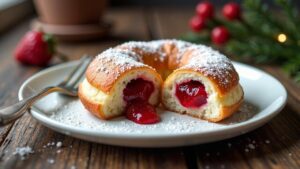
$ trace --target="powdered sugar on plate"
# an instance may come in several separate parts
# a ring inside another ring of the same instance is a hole
[[[160,114],[161,118],[161,122],[156,124],[148,125],[141,125],[130,121],[123,117],[116,118],[112,120],[107,121],[99,119],[87,111],[83,106],[79,100],[73,100],[68,103],[64,106],[60,108],[49,117],[58,122],[74,127],[82,128],[101,132],[116,133],[138,133],[142,135],[146,134],[145,135],[153,133],[171,134],[182,133],[191,133],[195,132],[208,131],[216,129],[225,128],[229,125],[234,124],[234,121],[228,119],[226,123],[213,123],[191,117],[159,109],[157,110]],[[239,112],[231,118],[239,122],[244,121],[253,116],[256,112],[252,112],[252,116],[248,116],[250,112],[245,113],[245,111],[251,110],[253,109],[246,109],[244,108],[243,112]]]

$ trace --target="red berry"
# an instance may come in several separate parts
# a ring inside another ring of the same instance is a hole
[[[209,2],[206,1],[206,2],[199,3],[196,7],[196,13],[197,13],[199,17],[201,17],[205,19],[209,19],[213,17],[214,13],[214,9],[213,5]]]
[[[44,37],[46,36],[42,32],[32,31],[28,31],[18,44],[15,50],[15,51],[14,55],[16,60],[24,64],[28,64],[32,65],[43,66],[47,65],[51,59],[53,54],[53,41],[49,39],[48,40],[50,41],[46,41]],[[52,42],[51,44],[49,43]]]
[[[223,44],[228,41],[228,40],[230,36],[229,32],[228,32],[227,28],[226,28],[223,26],[218,26],[220,27],[216,27],[212,30],[211,37],[212,41],[216,44]]]
[[[141,100],[135,100],[130,103],[126,110],[126,117],[130,120],[136,123],[141,124],[151,124],[156,123],[160,121],[160,118],[156,112],[155,107],[151,105],[145,101]]]
[[[223,8],[222,10],[223,16],[229,20],[233,20],[241,18],[240,17],[240,8],[239,4],[232,2],[231,3],[227,3]]]
[[[195,16],[191,18],[189,22],[189,25],[191,29],[195,32],[198,32],[202,30],[205,26],[205,19],[201,17]]]

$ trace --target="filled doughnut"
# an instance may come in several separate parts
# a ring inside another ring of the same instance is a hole
[[[155,111],[155,107],[161,103],[165,108],[178,113],[184,114],[214,122],[222,120],[234,113],[239,107],[243,100],[243,91],[239,81],[239,77],[230,60],[225,56],[207,46],[194,44],[177,40],[158,40],[147,42],[128,42],[107,50],[98,55],[91,63],[86,72],[86,77],[79,87],[79,97],[86,109],[101,119],[110,119],[125,114],[129,119],[142,124],[156,123],[160,120]]]

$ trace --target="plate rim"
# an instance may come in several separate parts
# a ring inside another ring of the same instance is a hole
[[[66,134],[70,133],[74,133],[87,136],[92,136],[110,138],[143,139],[165,139],[187,137],[195,137],[201,135],[211,135],[216,134],[220,132],[226,132],[232,130],[240,130],[242,134],[246,133],[259,127],[263,125],[278,114],[285,106],[287,101],[287,92],[285,88],[281,82],[277,79],[268,73],[255,67],[242,63],[237,62],[233,62],[234,65],[237,65],[252,69],[269,77],[276,81],[283,90],[283,95],[272,102],[273,103],[279,99],[280,102],[267,114],[257,119],[251,119],[241,123],[237,123],[232,125],[225,128],[220,128],[212,130],[198,132],[184,133],[179,133],[159,134],[152,134],[142,135],[130,133],[122,133],[120,136],[120,133],[100,132],[96,130],[91,130],[74,127],[58,122],[48,117],[41,112],[39,112],[33,108],[29,111],[32,116],[39,122],[48,127],[58,132]],[[23,95],[24,88],[34,79],[50,72],[58,69],[62,69],[65,67],[72,66],[79,62],[75,60],[50,67],[42,70],[36,73],[23,82],[18,92],[18,99],[21,100],[24,98]],[[270,104],[260,112],[266,111],[266,109],[269,109],[272,104]],[[67,131],[59,131],[54,128],[58,127],[64,130],[69,130]],[[245,132],[242,132],[246,129],[250,129]],[[256,127],[250,127],[254,125]]]

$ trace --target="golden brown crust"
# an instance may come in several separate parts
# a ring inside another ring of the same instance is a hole
[[[153,67],[162,77],[164,79],[174,70],[188,64],[191,59],[193,50],[195,49],[187,50],[182,54],[182,57],[178,61],[180,50],[174,43],[168,41],[162,45],[162,49],[160,51],[166,55],[164,60],[162,59],[159,53],[148,52],[141,49],[137,47],[129,48],[126,44],[116,47],[119,49],[130,50],[140,56],[144,64]],[[86,77],[90,84],[104,92],[108,94],[115,81],[124,73],[128,70],[116,65],[113,61],[104,61],[103,59],[99,59],[95,58],[88,68],[86,72]],[[238,75],[236,71],[232,65],[228,65],[230,68],[226,70],[226,76],[216,76],[209,71],[205,68],[194,69],[190,68],[185,69],[188,71],[197,72],[205,76],[213,81],[221,95],[224,95],[239,83],[239,79]],[[110,70],[108,71],[99,71],[99,66],[104,70]],[[135,69],[134,65],[128,69]],[[219,69],[217,67],[212,69]],[[230,77],[230,80],[227,78]]]
[[[100,118],[100,119],[107,120],[120,116],[120,115],[109,116],[105,115],[104,111],[103,113],[102,105],[98,103],[93,102],[92,100],[86,97],[82,91],[82,84],[80,84],[79,87],[78,95],[82,103],[86,109],[90,111],[94,115]]]
[[[230,106],[223,106],[221,109],[220,116],[217,118],[209,118],[211,119],[206,118],[205,120],[207,120],[213,122],[218,122],[225,119],[229,117],[236,112],[237,112],[237,111],[243,102],[243,96],[238,102]]]
[[[204,76],[205,76],[214,83],[217,88],[219,93],[222,95],[224,95],[233,88],[239,83],[239,77],[235,69],[231,63],[226,70],[226,76],[216,76],[210,72],[205,68],[194,69],[190,68],[184,69],[179,69],[182,70],[188,70],[192,72],[197,72]],[[165,66],[165,70],[168,70],[168,72],[171,72],[186,65],[190,62],[192,58],[190,57],[196,57],[191,53],[193,53],[195,49],[189,49],[184,52],[181,57],[177,56],[180,55],[180,49],[173,43],[165,43],[163,49],[164,52],[167,56],[167,63]],[[227,81],[227,79],[229,76],[231,80]],[[213,69],[220,69],[217,67]],[[201,59],[201,56],[197,56],[200,57]],[[226,83],[223,82],[226,81]]]
[[[102,119],[106,119],[106,118],[103,113],[102,110],[102,106],[98,103],[93,102],[93,101],[85,96],[83,92],[82,85],[81,83],[79,86],[78,93],[78,95],[81,101],[85,108],[95,115],[96,116]]]
[[[237,73],[234,68],[233,70],[228,73],[231,73],[227,75],[232,77],[230,81],[226,83],[226,84],[224,87],[223,80],[225,80],[211,75],[207,73],[200,69],[201,70],[196,70],[189,68],[186,69],[180,69],[176,70],[171,74],[174,74],[178,72],[197,73],[201,76],[204,76],[209,79],[212,83],[214,87],[221,96],[224,95],[230,91],[239,84],[239,77]]]
[[[212,75],[208,74],[207,75],[203,70],[199,69],[201,70],[197,70],[197,72],[202,74],[202,75],[206,74],[206,76],[210,81],[212,81],[215,87],[216,88],[217,88],[220,95],[224,95],[231,90],[236,86],[239,84],[239,77],[235,69],[229,70],[228,76],[231,76],[231,80],[230,81],[226,83],[226,85],[223,84],[224,80],[222,77],[216,77]]]
[[[114,66],[110,69],[109,74],[99,73],[95,73],[97,69],[97,65],[98,61],[94,62],[96,63],[91,64],[88,68],[86,72],[86,77],[88,81],[91,85],[105,93],[109,93],[112,88],[117,81],[119,79],[126,75],[128,73],[134,70],[138,70],[136,71],[142,70],[146,70],[150,73],[155,76],[162,81],[161,76],[154,70],[146,66],[142,67],[133,67],[130,69],[123,70],[121,71],[116,69],[120,69],[119,68]],[[108,65],[103,65],[103,67],[106,66]],[[115,72],[119,72],[120,73],[115,73]]]
[[[181,114],[186,114],[190,116],[194,116],[193,117],[202,119],[212,122],[218,122],[223,120],[229,117],[236,112],[237,112],[237,111],[243,102],[243,96],[238,102],[232,105],[228,106],[223,106],[221,107],[220,116],[216,118],[209,118],[199,117],[195,115],[179,112],[178,112],[174,109],[167,107],[169,106],[164,105],[163,101],[162,104],[162,106],[166,109],[170,111],[175,112]]]
[[[82,84],[79,85],[78,95],[81,101],[87,110],[88,110],[98,117],[102,119],[109,119],[119,116],[117,115],[112,116],[108,116],[103,112],[102,105],[99,103],[93,102],[93,100],[87,97],[86,96],[82,88]],[[133,71],[140,71],[145,70],[150,74],[156,77],[159,81],[158,83],[162,85],[163,81],[158,73],[148,67],[137,67],[139,68],[134,68],[130,70],[127,70],[118,76],[118,79],[114,81],[110,88],[111,90],[114,85],[114,84],[118,83],[118,81],[128,74]],[[156,104],[153,106],[157,106],[160,102],[160,98],[158,98],[158,100]],[[159,91],[159,96],[161,92],[162,91]],[[90,82],[89,83],[92,85]],[[96,88],[95,85],[94,87]],[[99,88],[98,90],[100,90]]]
[[[206,68],[202,68],[200,67],[196,69],[188,68],[177,70],[175,71],[180,71],[184,70],[192,72],[197,72],[206,77],[213,82],[216,87],[217,88],[219,93],[222,95],[226,94],[228,92],[237,85],[238,85],[239,81],[239,77],[235,69],[232,64],[228,65],[229,68],[225,71],[219,73],[226,73],[226,76],[222,76],[220,75],[216,76],[216,74],[212,71],[208,71],[208,69]],[[184,65],[188,64],[191,59],[193,50],[188,50],[183,56],[180,63],[180,67],[184,66]],[[216,68],[213,67],[209,69],[219,69],[221,68],[215,67]],[[228,77],[230,77],[229,81],[228,78]],[[226,83],[223,82],[227,81],[226,82]]]
[[[238,83],[235,85],[230,87],[231,89],[232,90],[241,90],[242,93],[238,101],[237,101],[233,104],[229,106],[222,106],[219,113],[220,115],[216,118],[206,118],[202,117],[204,119],[208,121],[215,122],[221,121],[221,120],[225,119],[230,116],[237,111],[241,104],[242,104],[244,95],[243,91],[240,87],[239,85],[239,88],[235,88],[240,84]],[[202,76],[204,75],[200,72],[189,69],[182,69],[172,73],[165,81],[162,86],[162,90],[166,84],[168,86],[171,82],[172,81],[169,79],[175,78],[171,76],[174,76],[179,72],[181,73],[190,74],[195,73],[199,75],[197,76]],[[224,97],[228,99],[229,99],[227,94],[232,91],[227,91],[227,89],[225,93],[224,89],[222,92],[222,87],[220,90],[218,83],[215,83],[210,77],[204,76],[207,78],[211,81],[212,87],[217,91],[218,95],[220,98]],[[176,112],[176,110],[169,107],[162,102],[163,107],[171,111]],[[200,117],[191,115],[192,114],[187,114],[189,115],[198,118],[202,118]],[[163,100],[163,96],[161,96],[162,101]],[[177,112],[179,113],[182,114],[182,112]]]
[[[106,62],[100,59],[95,58],[91,63],[87,69],[86,73],[86,77],[89,83],[96,88],[106,93],[109,93],[110,89],[111,89],[118,78],[121,74],[116,72],[120,72],[124,73],[128,70],[123,69],[121,70],[120,66],[116,66],[112,61],[108,62]],[[98,71],[99,67],[101,67],[105,70],[109,70],[107,71]]]
[[[122,49],[126,50],[130,50],[134,52],[138,55],[141,56],[141,59],[143,63],[155,69],[157,73],[161,75],[162,79],[165,79],[170,72],[169,70],[168,72],[168,66],[167,59],[163,60],[162,61],[161,57],[159,53],[156,53],[145,51],[137,47],[130,48],[125,44],[123,45],[116,47]]]
[[[100,59],[96,57],[91,63],[87,69],[86,73],[86,77],[89,83],[93,86],[97,88],[106,93],[110,93],[109,92],[112,88],[117,80],[118,79],[129,71],[135,69],[142,69],[144,68],[149,70],[153,72],[152,74],[158,74],[155,76],[159,76],[160,80],[161,76],[157,73],[163,72],[164,68],[164,62],[160,62],[158,54],[152,53],[143,52],[142,50],[137,49],[132,52],[136,52],[138,55],[142,56],[141,60],[143,60],[144,65],[142,64],[135,64],[128,66],[121,66],[116,63],[115,64],[115,60],[108,60]],[[132,64],[133,63],[137,63],[138,61],[131,59]],[[120,48],[125,51],[126,51],[126,48]],[[139,54],[144,54],[142,55]],[[113,57],[115,56],[110,56]],[[127,56],[130,57],[132,56]]]

